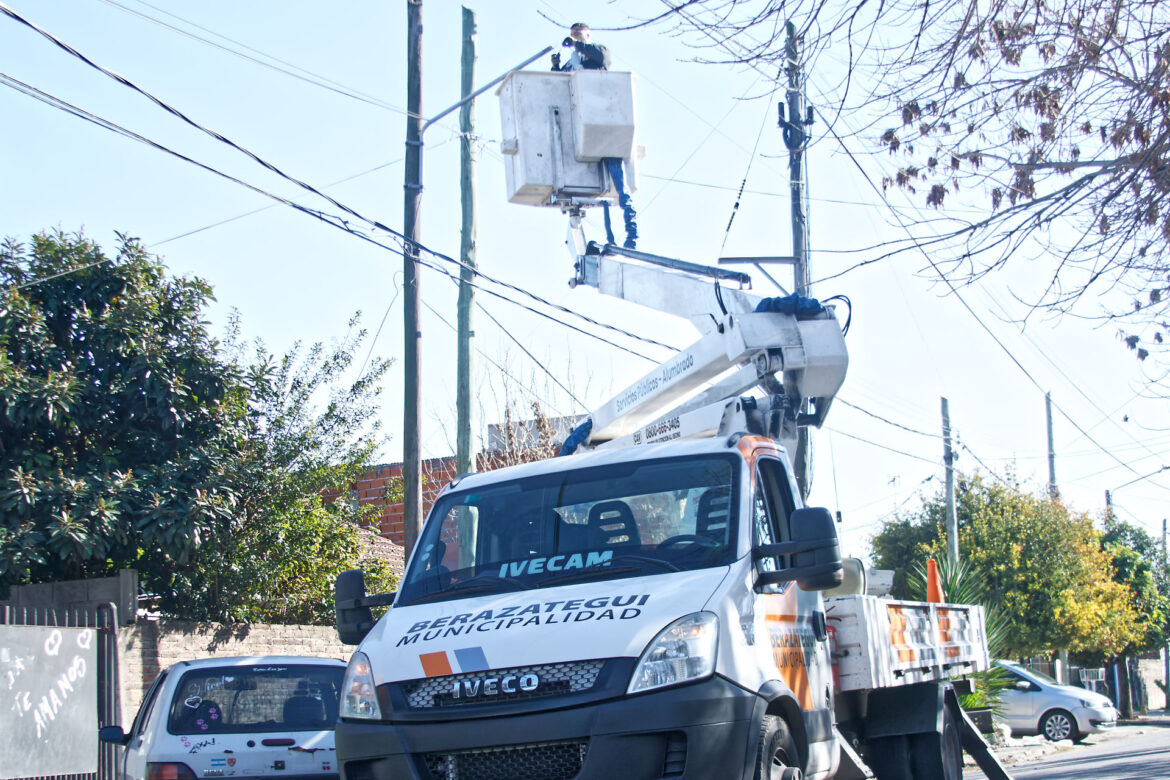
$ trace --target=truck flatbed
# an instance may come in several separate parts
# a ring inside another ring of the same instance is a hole
[[[872,690],[959,677],[988,668],[989,662],[986,644],[984,610],[979,605],[943,604],[895,600],[868,595],[852,595],[825,598],[826,620],[834,640],[832,651],[835,676],[841,691]]]

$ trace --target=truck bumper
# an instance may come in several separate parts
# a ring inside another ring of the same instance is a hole
[[[759,720],[764,708],[764,700],[718,676],[702,682],[564,710],[511,716],[402,724],[342,720],[336,727],[337,755],[344,780],[447,780],[467,776],[543,780],[646,779],[667,777],[685,779],[747,776],[753,767]]]

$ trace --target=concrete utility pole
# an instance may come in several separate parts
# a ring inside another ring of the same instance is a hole
[[[462,12],[463,38],[461,62],[461,97],[466,100],[460,110],[461,152],[461,170],[460,181],[462,216],[460,282],[457,309],[458,346],[457,351],[457,448],[456,457],[458,473],[471,473],[475,468],[472,446],[473,412],[471,398],[471,380],[473,372],[471,341],[474,335],[472,317],[474,290],[472,283],[476,266],[476,236],[475,167],[476,157],[473,143],[474,121],[474,100],[469,99],[473,90],[476,58],[476,41],[477,29],[475,12],[464,6]]]
[[[419,342],[421,338],[419,322],[419,251],[418,246],[422,184],[421,96],[422,44],[422,0],[408,0],[407,51],[407,112],[404,199],[404,232],[407,239],[404,248],[404,372],[403,475],[404,487],[404,552],[408,559],[421,532],[422,514],[422,494],[420,449],[421,431]]]
[[[793,248],[794,291],[800,296],[809,295],[810,279],[808,248],[807,193],[805,186],[803,167],[803,157],[809,137],[806,127],[812,124],[812,109],[806,109],[803,91],[804,81],[799,48],[801,41],[797,35],[795,25],[790,21],[786,25],[787,35],[785,50],[787,83],[786,99],[787,111],[785,117],[785,105],[780,103],[780,125],[784,142],[789,151],[790,191],[790,202]],[[810,442],[807,426],[798,429],[798,439],[794,456],[796,481],[803,497],[807,497],[811,488],[810,471]]]
[[[957,513],[955,502],[954,479],[953,463],[955,458],[952,446],[948,399],[944,397],[941,400],[942,430],[944,446],[945,484],[945,505],[948,561],[953,566],[957,564],[959,548],[958,543]]]
[[[1051,393],[1046,391],[1045,398],[1047,429],[1047,449],[1049,476],[1048,489],[1050,500],[1057,501],[1061,498],[1056,480],[1052,406]],[[1055,678],[1061,683],[1068,684],[1069,655],[1067,648],[1060,648],[1057,653]]]
[[[1052,500],[1059,500],[1060,496],[1057,484],[1055,472],[1055,462],[1052,407],[1051,396],[1050,392],[1046,392],[1045,398],[1047,427],[1047,452],[1048,458],[1049,480],[1048,488],[1049,496]]]
[[[1170,710],[1170,643],[1163,649],[1164,669],[1165,679],[1167,682],[1166,699],[1165,708]],[[1168,523],[1165,517],[1162,522],[1162,543],[1161,547],[1162,563],[1164,567],[1167,565],[1168,557],[1167,543]]]

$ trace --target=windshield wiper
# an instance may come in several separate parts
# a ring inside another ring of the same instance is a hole
[[[423,595],[409,601],[409,604],[425,603],[456,594],[464,594],[486,592],[494,592],[502,590],[528,590],[531,586],[517,579],[506,577],[499,577],[489,572],[485,572],[469,579],[450,586],[446,589]]]

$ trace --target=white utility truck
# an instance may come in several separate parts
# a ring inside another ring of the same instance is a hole
[[[835,521],[827,509],[803,508],[788,455],[800,426],[820,426],[845,376],[848,359],[841,328],[832,310],[807,299],[763,299],[751,293],[747,275],[584,242],[580,209],[570,201],[570,245],[576,267],[574,283],[692,321],[701,337],[616,395],[573,433],[562,457],[454,479],[435,501],[396,594],[366,596],[360,572],[345,572],[337,581],[337,628],[343,641],[358,645],[346,672],[335,742],[344,780],[503,780],[865,778],[885,780],[960,780],[965,746],[995,778],[1005,777],[958,706],[953,678],[988,667],[981,607],[899,602],[868,595],[858,567],[842,560]],[[375,622],[369,607],[391,607]]]

